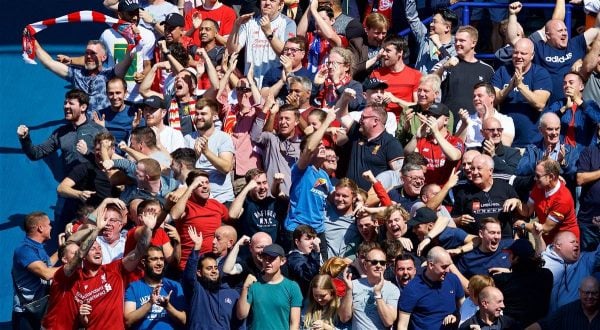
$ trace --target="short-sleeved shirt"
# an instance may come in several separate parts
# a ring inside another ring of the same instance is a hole
[[[389,327],[385,327],[381,319],[377,310],[377,301],[373,289],[373,285],[369,285],[367,278],[362,278],[352,281],[353,285],[352,294],[353,305],[352,320],[352,329],[389,329]],[[386,280],[384,283],[381,293],[385,304],[393,306],[397,306],[400,295],[400,291],[397,286]]]
[[[121,141],[129,142],[129,138],[132,128],[132,123],[136,113],[136,108],[132,106],[127,105],[120,111],[113,111],[110,107],[102,109],[97,111],[99,118],[105,117],[105,128],[114,136],[117,143]]]
[[[259,22],[261,17],[257,16],[240,26],[238,34],[238,44],[245,47],[245,57],[247,60],[244,72],[246,74],[248,71],[250,62],[254,63],[254,75],[257,79],[258,88],[262,87],[262,80],[265,73],[272,67],[277,66],[279,62],[278,57],[260,26]],[[287,39],[296,35],[296,23],[285,15],[279,14],[270,22],[274,37],[283,42],[287,41]]]
[[[239,219],[240,235],[246,235],[251,237],[258,232],[265,232],[271,236],[274,243],[277,239],[281,221],[285,218],[289,204],[268,195],[265,199],[258,201],[253,200],[249,195],[245,200],[243,206],[244,211]]]
[[[215,168],[205,155],[203,154],[197,159],[195,167],[198,169],[203,170],[209,173],[209,178],[211,190],[211,197],[222,203],[227,202],[231,202],[234,198],[232,182],[230,172],[224,174]],[[215,130],[213,134],[208,139],[208,149],[216,155],[221,153],[228,152],[235,156],[235,148],[231,136],[219,130]],[[186,147],[193,148],[196,140],[199,136],[198,132],[194,132],[185,136]]]
[[[410,315],[409,329],[442,329],[442,321],[447,315],[454,314],[457,310],[457,301],[463,298],[465,294],[459,279],[455,274],[448,273],[443,281],[439,282],[433,282],[426,277],[425,272],[415,276],[402,291],[398,304],[398,311],[412,314]]]
[[[73,84],[74,87],[83,91],[90,97],[90,99],[88,111],[100,110],[110,106],[110,103],[107,96],[106,87],[106,82],[115,76],[114,66],[107,69],[101,69],[99,73],[95,75],[90,75],[86,69],[77,67],[69,66],[67,75],[68,76],[64,79]]]
[[[480,221],[487,217],[493,217],[497,219],[501,222],[502,234],[503,238],[512,238],[512,217],[511,213],[503,212],[503,205],[506,200],[510,198],[517,198],[518,196],[514,188],[505,180],[495,179],[490,189],[486,192],[474,185],[470,184],[459,186],[455,191],[455,202],[452,211],[452,216],[459,216],[465,214],[469,214],[475,218],[475,222],[462,228],[469,233],[477,235]]]
[[[438,235],[436,239],[444,249],[451,249],[456,248],[463,245],[468,235],[465,231],[459,228],[447,227]]]
[[[327,245],[328,257],[338,256],[339,257],[344,257],[348,256],[361,240],[360,234],[356,226],[354,214],[343,215],[339,215],[334,205],[328,202],[327,211],[327,216],[325,219],[325,234]]]
[[[391,92],[394,96],[407,102],[413,102],[413,96],[417,89],[422,75],[421,72],[410,67],[406,66],[399,72],[392,72],[388,67],[379,68],[373,71],[372,77],[376,78],[387,83],[388,85],[387,91]],[[387,106],[387,112],[393,112],[399,119],[402,109],[398,104],[390,102]]]
[[[105,198],[114,197],[118,197],[119,191],[112,186],[106,173],[95,164],[88,163],[81,163],[77,165],[68,173],[67,178],[71,179],[75,184],[74,189],[81,190],[96,191],[86,202],[86,204],[96,206],[100,204]]]
[[[417,140],[417,148],[415,151],[423,155],[428,162],[427,167],[426,184],[434,183],[443,186],[449,177],[453,169],[458,167],[460,161],[451,161],[447,159],[438,143],[434,143],[434,138],[422,137]],[[465,152],[465,147],[464,143],[460,137],[454,136],[448,133],[445,138],[450,144],[459,150],[461,154]]]
[[[297,283],[286,278],[284,278],[282,282],[275,284],[264,283],[260,280],[251,285],[248,291],[247,301],[251,306],[250,313],[247,326],[249,330],[275,330],[288,329],[290,324],[290,312],[293,307],[301,308],[303,296],[301,291]]]
[[[144,315],[143,319],[132,326],[131,329],[153,329],[162,330],[179,329],[179,326],[174,326],[175,322],[168,314],[164,307],[154,304],[146,315]],[[130,284],[125,293],[125,302],[135,302],[137,310],[149,301],[154,288],[150,286],[141,279]],[[180,283],[166,278],[162,278],[162,286],[160,290],[160,295],[165,296],[170,295],[170,304],[176,309],[180,311],[185,311],[185,302],[182,288]]]
[[[190,31],[193,27],[193,18],[196,13],[198,13],[201,19],[211,19],[218,23],[218,34],[226,38],[231,33],[236,17],[236,12],[229,6],[222,4],[217,8],[215,9],[205,9],[202,5],[192,9],[186,13],[184,31]],[[191,36],[194,44],[200,46],[201,44],[200,29],[194,30]]]
[[[585,36],[582,34],[570,39],[565,49],[557,49],[551,46],[546,42],[542,40],[534,42],[535,50],[533,62],[545,68],[553,78],[552,81],[552,92],[549,101],[551,103],[564,97],[563,84],[563,76],[570,71],[572,66],[577,60],[581,59],[586,55],[587,47]]]
[[[212,251],[212,243],[216,229],[221,226],[223,222],[229,220],[228,213],[228,209],[221,203],[214,199],[209,199],[202,202],[193,195],[187,202],[185,210],[186,217],[176,222],[176,227],[181,239],[181,252],[180,269],[184,269],[188,257],[193,248],[194,244],[191,240],[188,233],[188,228],[191,226],[195,227],[197,231],[203,235],[203,241],[200,252],[207,253]]]
[[[512,146],[517,147],[523,147],[531,143],[535,144],[541,141],[541,135],[538,129],[537,124],[541,113],[529,104],[517,88],[513,88],[500,105],[500,111],[512,118],[515,126],[515,137]],[[531,91],[545,91],[552,92],[552,79],[548,71],[541,66],[536,64],[532,64],[529,70],[523,76],[523,84],[527,86]],[[514,74],[514,66],[511,64],[500,67],[492,77],[491,82],[494,87],[501,90],[508,86]],[[562,75],[561,77],[561,91],[562,89]]]
[[[297,226],[302,224],[311,226],[317,233],[321,233],[325,231],[324,219],[326,218],[326,213],[327,197],[334,190],[328,175],[322,168],[317,168],[312,165],[307,166],[304,170],[299,169],[296,163],[291,167],[291,173],[292,185],[290,191],[290,209],[284,223],[286,231],[294,231]]]
[[[362,173],[367,170],[371,170],[375,176],[382,172],[389,169],[389,162],[403,157],[403,149],[401,144],[391,135],[384,131],[378,136],[368,141],[359,131],[360,125],[354,121],[347,134],[352,147],[349,166],[347,173],[347,177],[357,183],[360,188],[367,190],[372,186],[362,177]]]
[[[594,216],[600,215],[600,180],[597,180],[582,186],[581,193],[579,201],[580,205],[579,211],[577,215],[577,221],[580,223],[591,224]],[[577,173],[591,172],[600,169],[600,145],[596,144],[593,144],[583,150],[580,155],[577,161]]]
[[[456,265],[460,272],[467,278],[477,274],[484,275],[489,275],[489,269],[494,267],[509,268],[511,267],[511,263],[506,252],[502,251],[507,248],[513,243],[513,239],[502,239],[499,243],[499,245],[495,252],[485,252],[478,248],[464,254],[457,259]]]
[[[557,225],[553,231],[542,236],[546,244],[551,244],[559,231],[571,231],[579,241],[580,234],[575,212],[575,204],[571,192],[562,182],[558,181],[557,186],[546,192],[536,184],[531,193],[528,202],[528,207],[533,207],[540,223],[543,224],[549,221],[554,221]]]
[[[15,249],[13,256],[13,265],[12,269],[13,285],[15,290],[13,307],[15,312],[22,312],[21,303],[25,304],[41,298],[46,294],[49,283],[32,273],[27,267],[32,263],[38,261],[42,261],[46,266],[50,266],[50,259],[42,243],[37,242],[26,236],[21,245]]]

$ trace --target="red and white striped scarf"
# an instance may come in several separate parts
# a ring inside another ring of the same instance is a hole
[[[34,35],[50,26],[57,24],[68,23],[93,22],[98,23],[106,23],[125,38],[128,43],[128,51],[138,45],[141,38],[139,34],[135,34],[133,30],[133,24],[95,11],[78,11],[60,17],[47,19],[27,25],[24,29],[22,38],[23,58],[27,63],[36,64],[35,59],[35,40]]]
[[[169,106],[168,113],[168,125],[173,128],[177,130],[181,130],[180,109],[180,105],[176,98],[173,97]],[[192,124],[195,128],[195,120],[197,113],[195,106],[196,100],[192,98],[188,103],[183,102],[181,103],[184,116],[185,115],[190,115],[192,122]]]

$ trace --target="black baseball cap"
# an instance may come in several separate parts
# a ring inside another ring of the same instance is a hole
[[[261,253],[272,257],[278,257],[276,256],[284,257],[285,253],[283,249],[280,245],[276,244],[273,244],[266,246]]]
[[[386,89],[390,86],[385,82],[376,78],[370,78],[364,83],[363,88],[364,90],[379,89],[384,88],[382,89]]]
[[[145,105],[149,106],[156,109],[166,109],[166,105],[164,101],[161,97],[155,95],[143,99],[142,104]]]
[[[169,26],[176,27],[184,27],[185,24],[183,16],[177,13],[171,13],[166,16],[164,21],[160,23],[161,25],[168,24]]]
[[[427,207],[420,207],[416,212],[413,218],[408,221],[408,226],[411,227],[421,224],[434,222],[437,220],[437,216],[436,212]]]
[[[450,112],[449,108],[445,105],[441,103],[433,103],[429,108],[424,114],[427,115],[429,114],[438,117],[442,115],[448,117]]]
[[[140,9],[140,6],[137,0],[120,0],[118,6],[118,11],[121,12],[128,12],[138,10]]]
[[[526,239],[516,239],[510,246],[503,250],[508,251],[509,251],[515,256],[517,256],[523,258],[531,258],[535,255],[535,251],[531,243]]]

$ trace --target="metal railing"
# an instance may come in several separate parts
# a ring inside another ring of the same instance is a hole
[[[461,25],[469,25],[470,21],[471,8],[508,8],[508,4],[487,3],[479,2],[459,2],[455,4],[447,7],[452,10],[461,9]],[[565,9],[565,24],[567,28],[569,37],[571,36],[572,20],[572,13],[573,9],[581,9],[581,6],[574,6],[570,4],[566,4]],[[550,3],[522,3],[523,9],[550,9],[555,7],[557,5]],[[495,59],[494,53],[478,53],[476,58],[485,59]],[[411,29],[407,28],[399,32],[399,35],[404,37],[411,33]],[[422,20],[423,24],[427,25],[431,22],[433,17],[432,16]]]

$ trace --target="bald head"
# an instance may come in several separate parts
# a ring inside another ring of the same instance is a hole
[[[553,247],[554,252],[560,257],[567,263],[572,263],[576,262],[579,258],[580,254],[579,246],[579,242],[576,237],[572,232],[568,231],[560,231],[555,237]]]
[[[554,113],[553,113],[547,112],[549,113],[544,113],[540,118],[540,125],[539,123],[540,128],[551,127],[556,126],[560,126],[560,118]]]
[[[600,284],[596,278],[592,276],[587,276],[589,277],[586,277],[582,280],[579,288],[582,290],[587,290],[592,289],[596,291],[600,290]]]
[[[484,129],[492,127],[496,128],[497,127],[502,127],[501,124],[501,123],[497,118],[493,117],[488,117],[490,118],[485,119],[483,123],[482,124],[482,128]]]
[[[250,243],[250,251],[256,263],[259,254],[261,253],[265,246],[271,245],[273,243],[272,240],[271,236],[264,232],[258,232],[252,236]]]
[[[503,295],[501,291],[497,288],[492,286],[488,286],[479,292],[479,301],[492,299],[495,298],[499,297],[503,297]]]
[[[528,51],[529,53],[533,53],[534,49],[534,43],[528,38],[521,38],[515,43],[515,47],[514,48],[516,49]]]
[[[480,164],[485,166],[485,168],[492,169],[494,168],[494,163],[493,158],[486,154],[481,154],[475,157],[474,157],[472,161],[474,167],[476,164]]]
[[[237,241],[237,232],[235,228],[229,225],[222,225],[219,229],[218,227],[214,234],[218,234],[222,236],[228,240],[230,240],[234,242]]]
[[[451,258],[448,252],[443,248],[439,246],[435,246],[437,247],[434,247],[428,252],[427,257],[427,261],[430,262],[434,263],[439,262],[443,262]]]
[[[568,37],[567,28],[565,24],[562,20],[552,19],[547,22],[545,26],[545,30],[547,43],[551,46],[555,48],[562,49],[566,48],[568,43]]]
[[[532,41],[528,38],[520,38],[515,44],[513,53],[512,58],[513,65],[515,68],[519,68],[524,72],[528,71],[531,66],[532,61],[534,56],[534,45]]]

